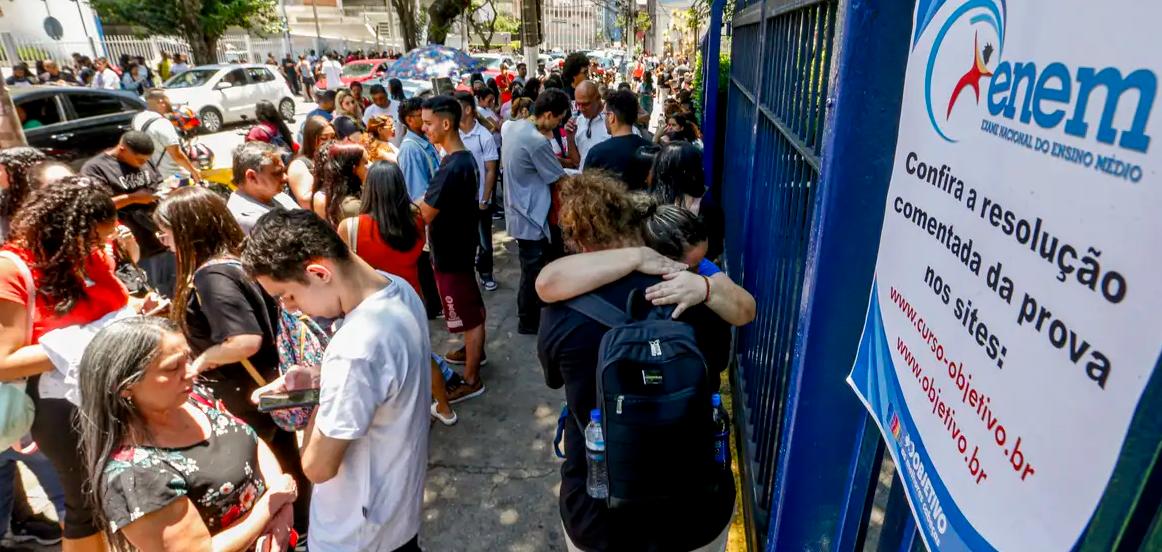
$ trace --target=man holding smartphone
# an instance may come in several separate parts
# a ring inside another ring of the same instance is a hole
[[[150,282],[163,296],[172,297],[176,278],[176,260],[173,253],[157,238],[158,228],[153,219],[158,200],[157,190],[162,178],[151,158],[155,151],[154,142],[148,134],[140,131],[128,131],[123,134],[116,146],[89,159],[80,170],[81,175],[93,177],[105,186],[113,197],[120,221],[131,230],[140,249],[140,258],[138,263],[147,274]]]
[[[419,552],[418,539],[427,462],[430,392],[430,339],[422,300],[405,280],[377,271],[349,250],[329,223],[307,210],[278,210],[263,215],[252,230],[241,259],[245,269],[287,310],[299,310],[308,316],[338,319],[320,368],[319,403],[305,431],[301,449],[303,470],[312,483],[310,522],[316,529],[308,533],[308,548],[315,552],[346,551]]]

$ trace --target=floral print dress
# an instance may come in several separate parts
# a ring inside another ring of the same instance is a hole
[[[178,497],[187,497],[192,503],[212,535],[231,526],[251,510],[255,503],[266,491],[265,483],[259,470],[257,436],[249,426],[229,413],[220,402],[211,402],[207,391],[196,388],[189,401],[209,418],[211,429],[210,438],[187,447],[173,448],[141,446],[125,446],[114,450],[105,468],[102,483],[105,494],[102,506],[114,533],[141,517],[165,507]]]

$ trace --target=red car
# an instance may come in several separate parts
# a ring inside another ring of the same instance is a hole
[[[341,81],[344,86],[348,86],[353,82],[364,82],[374,78],[382,77],[386,70],[395,60],[389,59],[364,59],[362,60],[356,60],[345,64],[341,70]],[[317,80],[316,86],[320,89],[327,89],[326,77]]]

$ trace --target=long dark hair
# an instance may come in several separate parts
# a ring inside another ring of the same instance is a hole
[[[678,203],[683,195],[698,198],[705,194],[705,175],[702,160],[702,153],[695,145],[685,141],[674,141],[662,147],[654,159],[652,167],[650,192],[660,205],[672,205]]]
[[[380,237],[395,250],[405,252],[414,248],[419,238],[419,232],[416,225],[416,208],[409,197],[402,171],[399,166],[388,161],[379,161],[372,165],[368,172],[362,193],[360,213],[369,214],[376,223]]]
[[[531,77],[525,81],[523,96],[535,102],[541,91],[542,87],[542,83],[537,77]]]
[[[33,187],[32,177],[36,166],[48,160],[48,156],[36,148],[20,146],[0,150],[0,164],[8,174],[8,187],[0,195],[0,216],[11,217],[18,211],[27,198]]]
[[[393,78],[388,81],[388,87],[391,101],[401,101],[405,99],[402,83],[399,78]]]
[[[85,260],[94,250],[102,245],[97,225],[116,223],[117,212],[110,195],[102,185],[92,178],[84,176],[71,176],[32,192],[23,208],[17,213],[12,224],[10,239],[31,253],[34,269],[41,274],[37,292],[52,304],[57,314],[67,314],[86,293]]]
[[[268,123],[275,126],[287,146],[293,149],[294,140],[292,135],[284,120],[282,115],[270,100],[259,100],[256,105],[255,113],[257,121]]]
[[[318,146],[318,140],[324,129],[331,124],[324,117],[316,115],[308,118],[303,127],[303,140],[298,155],[314,162]]]
[[[187,334],[186,309],[192,292],[194,275],[197,269],[208,261],[217,257],[240,255],[244,236],[243,232],[220,195],[206,188],[194,186],[179,188],[168,195],[158,206],[154,214],[155,222],[169,231],[175,250],[177,265],[177,274],[171,318],[183,332]]]
[[[81,398],[81,406],[78,417],[82,452],[90,491],[88,495],[92,511],[109,540],[113,550],[132,550],[123,532],[112,532],[103,506],[107,491],[102,483],[106,467],[115,451],[126,441],[133,439],[134,432],[148,436],[148,430],[140,413],[129,398],[121,395],[125,390],[140,381],[146,371],[158,358],[164,336],[176,330],[170,321],[156,317],[130,317],[110,325],[99,332],[85,349],[81,359],[78,380]]]
[[[341,205],[344,198],[360,194],[362,183],[355,171],[356,166],[361,162],[366,152],[361,145],[337,141],[331,141],[321,146],[316,154],[315,167],[315,180],[317,189],[322,190],[325,196],[327,220],[336,227],[341,217]]]

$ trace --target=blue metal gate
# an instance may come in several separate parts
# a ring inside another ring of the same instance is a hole
[[[895,144],[914,1],[872,2],[865,0],[737,0],[732,29],[731,72],[723,111],[712,93],[707,95],[705,128],[716,129],[718,116],[726,117],[724,137],[707,134],[707,151],[722,151],[722,168],[713,185],[727,217],[726,263],[729,273],[756,297],[759,312],[755,322],[737,331],[733,384],[748,537],[752,550],[923,550],[912,515],[878,430],[845,382],[859,342],[874,269]],[[1162,460],[1162,407],[1160,403],[1145,420],[1136,421],[1127,445],[1129,458],[1114,471],[1112,498],[1102,502],[1077,548],[1084,550],[1162,550],[1162,470],[1153,467]],[[707,89],[715,87],[718,29],[712,20],[705,52]],[[1162,390],[1148,388],[1144,400],[1162,396]],[[714,155],[707,155],[707,169],[715,174]]]

